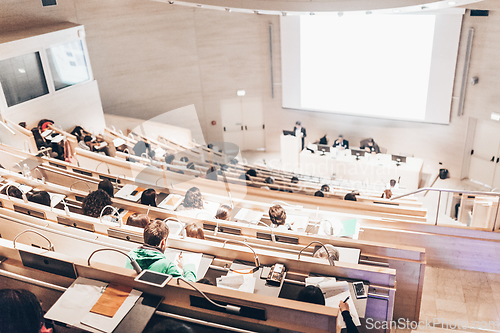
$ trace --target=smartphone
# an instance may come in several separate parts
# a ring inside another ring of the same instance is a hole
[[[366,288],[364,286],[363,282],[355,282],[353,283],[353,287],[355,294],[356,298],[366,298],[367,296]]]

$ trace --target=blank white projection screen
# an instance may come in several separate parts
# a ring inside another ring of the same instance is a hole
[[[291,16],[281,17],[283,107],[302,110],[329,112],[371,117],[448,124],[449,120],[456,62],[463,11],[459,9],[440,14],[347,16],[340,17],[332,15],[302,16]]]

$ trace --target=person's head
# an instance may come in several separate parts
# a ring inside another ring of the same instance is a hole
[[[187,169],[195,170],[195,164],[193,162],[189,162],[186,166]]]
[[[252,177],[257,177],[257,173],[256,170],[252,169],[250,169],[246,171],[246,174]]]
[[[186,163],[190,162],[189,161],[189,158],[185,156],[184,156],[180,158],[180,161]]]
[[[43,324],[43,313],[39,302],[36,296],[31,292],[27,290],[3,289],[0,292],[0,330],[3,332],[39,333]]]
[[[113,184],[107,179],[103,180],[98,184],[98,189],[100,189],[104,191],[112,198],[114,197],[114,191]]]
[[[325,184],[321,186],[321,191],[326,192],[330,192],[330,188],[329,185]]]
[[[144,228],[147,226],[150,221],[148,215],[144,214],[142,214],[134,213],[127,218],[127,225],[129,226],[133,226],[137,227]]]
[[[301,127],[301,121],[296,121],[295,125],[298,127]]]
[[[373,138],[369,138],[367,142],[368,146],[373,146],[374,145],[374,141]]]
[[[286,220],[286,213],[282,206],[280,205],[275,205],[269,208],[269,216],[272,223],[278,226],[280,225],[284,225]]]
[[[216,219],[225,220],[229,220],[231,216],[232,209],[229,205],[221,204],[218,209],[215,216]]]
[[[393,187],[396,185],[396,180],[395,179],[391,179],[390,182],[390,186]]]
[[[182,322],[176,320],[170,319],[165,319],[155,324],[149,333],[167,333],[165,332],[172,333],[194,333],[194,330],[186,324]]]
[[[142,140],[140,140],[134,145],[133,149],[134,153],[136,156],[140,156],[144,153],[146,153],[149,157],[151,149],[150,148],[150,144]]]
[[[344,200],[351,201],[357,201],[356,197],[354,193],[347,193],[344,198]]]
[[[169,229],[166,223],[160,220],[154,220],[147,224],[145,228],[143,233],[144,243],[148,245],[157,247],[164,251],[166,248],[166,244],[169,233]]]
[[[235,158],[231,160],[230,163],[231,164],[235,165],[238,164],[238,160]]]
[[[333,260],[338,261],[339,259],[339,251],[334,247],[330,244],[325,244],[326,250],[327,248],[328,253],[326,252],[324,247],[320,247],[317,251],[314,252],[313,257],[315,258],[319,258],[328,259],[328,255],[329,256],[333,258]]]
[[[191,187],[186,193],[185,197],[183,201],[183,206],[187,208],[199,209],[203,209],[203,200],[201,192],[197,187]]]
[[[45,191],[36,191],[28,196],[28,201],[47,206],[50,206],[51,200],[49,193]]]
[[[22,191],[15,186],[8,186],[8,190],[6,191],[9,197],[14,197],[20,199],[24,198],[23,197],[23,195]]]
[[[92,217],[99,218],[104,207],[113,203],[110,197],[105,191],[99,189],[88,194],[86,198],[83,200],[82,205],[83,214]],[[108,207],[103,214],[104,215],[110,214],[112,211],[112,209]]]
[[[205,278],[204,278],[199,280],[195,283],[198,283],[210,285],[214,285],[213,284],[209,279]]]
[[[297,177],[293,176],[291,180],[291,183],[295,184],[299,182],[299,179]]]
[[[213,149],[213,144],[209,143],[207,146],[208,149]]]
[[[175,158],[175,156],[173,154],[167,153],[164,158],[166,163],[168,164],[172,164],[172,163]]]
[[[382,199],[385,195],[385,198],[390,199],[392,198],[392,191],[390,189],[386,189],[385,191],[384,189],[384,192],[382,196]]]
[[[344,138],[342,134],[339,134],[338,139],[339,141],[343,141]]]
[[[92,140],[92,137],[88,135],[86,135],[83,139],[84,143],[88,145]]]
[[[273,177],[268,177],[263,181],[267,184],[274,184],[274,180]]]
[[[320,190],[319,190],[315,192],[314,196],[320,197],[324,197],[324,193]]]
[[[20,122],[18,125],[26,129],[27,127],[26,122]]]
[[[194,223],[190,223],[192,224],[187,225],[185,229],[186,231],[186,236],[189,237],[200,239],[205,239],[204,233],[203,229]]]
[[[305,302],[322,305],[326,305],[325,300],[323,293],[320,288],[312,285],[305,287],[299,292],[298,297],[297,299],[300,301]]]
[[[156,193],[154,189],[150,188],[143,191],[143,192],[140,199],[140,203],[144,205],[149,205],[155,207],[156,207]]]
[[[206,174],[206,179],[214,180],[216,181],[218,180],[217,169],[216,167],[212,166],[211,167],[207,169]]]

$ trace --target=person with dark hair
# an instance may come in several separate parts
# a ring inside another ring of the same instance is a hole
[[[50,206],[51,202],[51,199],[49,193],[45,191],[37,191],[33,193],[28,195],[27,197],[28,201],[47,206]]]
[[[341,149],[349,149],[349,145],[348,141],[344,139],[343,135],[340,134],[337,140],[334,142],[333,147],[339,147]]]
[[[137,227],[144,228],[149,224],[150,220],[148,216],[149,215],[143,214],[134,213],[127,218],[127,220],[126,224],[129,226],[133,226]]]
[[[79,141],[78,146],[80,148],[87,151],[92,151],[93,146],[92,141],[92,137],[88,135],[83,136],[83,140]]]
[[[378,154],[380,153],[380,149],[377,143],[376,144],[373,138],[369,138],[360,148],[365,150],[365,151],[370,153],[373,154]]]
[[[144,190],[142,194],[140,199],[140,203],[144,205],[149,205],[153,207],[157,207],[156,202],[156,193],[154,189],[150,188],[145,190]]]
[[[351,201],[357,201],[356,196],[354,193],[347,193],[344,198],[344,200]]]
[[[274,180],[273,177],[267,177],[264,181],[264,183],[269,184],[274,184]]]
[[[271,207],[270,207],[268,212],[271,222],[271,227],[278,228],[288,230],[290,229],[288,225],[285,225],[286,219],[286,212],[281,205],[275,205]]]
[[[186,232],[186,236],[188,237],[200,239],[205,239],[204,233],[203,229],[194,223],[191,223],[185,227]]]
[[[76,137],[78,141],[80,141],[82,140],[85,133],[85,130],[80,126],[75,126],[75,127],[70,133],[70,134],[75,136]]]
[[[324,197],[324,193],[320,190],[319,190],[315,192],[314,196],[320,197]]]
[[[41,306],[36,296],[31,292],[27,290],[3,289],[0,292],[0,332],[39,333],[43,326],[43,315]]]
[[[216,219],[225,220],[230,220],[232,210],[231,206],[223,204],[221,204],[218,209],[215,216]]]
[[[314,252],[313,257],[315,258],[319,258],[328,259],[329,256],[333,258],[334,262],[339,260],[339,252],[335,247],[330,244],[325,244],[326,249],[326,251],[324,247],[320,247],[319,249]]]
[[[246,171],[246,174],[251,177],[257,177],[257,173],[256,170],[252,169],[250,169]]]
[[[300,181],[299,180],[297,177],[293,176],[291,180],[291,183],[296,184]]]
[[[297,120],[295,126],[293,130],[295,136],[301,138],[302,146],[301,150],[303,150],[305,145],[306,129],[302,127],[301,126],[301,122]]]
[[[218,179],[217,168],[213,166],[211,166],[211,167],[207,169],[205,178],[210,180],[214,180],[217,181]]]
[[[99,189],[88,194],[85,198],[82,203],[82,209],[84,215],[92,217],[99,218],[104,207],[113,203],[110,197],[105,191]],[[112,209],[108,207],[102,215],[107,215],[112,213]]]
[[[327,145],[328,143],[327,134],[324,135],[324,136],[320,138],[319,143],[321,145]]]
[[[350,314],[349,307],[348,303],[341,300],[340,299],[339,305],[339,309],[346,325],[346,327],[347,333],[359,333],[358,329],[354,323]]]
[[[326,304],[325,299],[323,293],[320,288],[312,285],[309,285],[300,290],[298,294],[297,300],[299,301],[311,303],[320,305],[324,305]]]
[[[180,158],[180,161],[186,163],[190,162],[189,161],[189,158],[185,156],[184,156]]]
[[[19,122],[18,125],[26,129],[27,129],[27,125],[26,122]]]
[[[214,285],[209,279],[205,278],[198,280],[197,283],[205,284],[210,285]]]
[[[321,191],[324,192],[330,192],[330,188],[329,185],[325,184],[321,186]]]
[[[146,269],[166,274],[170,274],[174,277],[178,277],[183,276],[186,280],[194,282],[196,281],[195,265],[191,263],[185,262],[181,259],[183,275],[181,275],[175,265],[166,258],[164,254],[167,244],[167,240],[169,233],[169,228],[162,220],[154,220],[147,225],[144,229],[143,235],[144,241],[143,245],[129,252],[129,256],[135,260],[143,270]],[[126,266],[128,268],[133,268],[128,260]]]
[[[114,189],[113,185],[110,180],[107,179],[103,179],[98,185],[98,189],[100,189],[104,191],[112,198],[114,197]]]
[[[238,165],[238,160],[235,158],[233,158],[230,162],[230,164],[236,165],[237,163]]]
[[[154,158],[155,154],[153,150],[151,149],[151,145],[148,143],[142,140],[140,140],[134,145],[133,150],[135,155],[140,157],[143,154],[147,154],[145,155],[149,158]]]
[[[186,193],[183,202],[177,209],[177,210],[198,209],[203,209],[203,198],[200,190],[196,187],[191,187]]]
[[[186,166],[187,169],[195,170],[195,164],[193,162],[189,162]]]
[[[2,193],[5,194],[7,193],[8,196],[20,199],[23,199],[23,193],[20,189],[15,186],[7,186],[6,189],[2,190]]]
[[[194,333],[194,330],[186,324],[182,322],[176,320],[170,319],[165,319],[155,324],[151,330],[146,333]]]
[[[172,164],[173,160],[175,159],[175,155],[171,154],[172,153],[167,153],[164,158],[166,163],[168,164]]]

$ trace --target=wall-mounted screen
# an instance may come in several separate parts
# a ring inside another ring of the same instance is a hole
[[[56,91],[64,88],[70,86],[89,80],[89,74],[82,42],[79,40],[65,44],[54,46],[47,50],[47,55]]]
[[[450,116],[451,102],[463,10],[459,9],[438,13],[367,15],[309,15],[281,17],[283,108],[339,113],[352,115],[448,124]]]
[[[49,93],[40,58],[39,52],[31,53],[0,61],[0,81],[8,106],[10,107]]]

